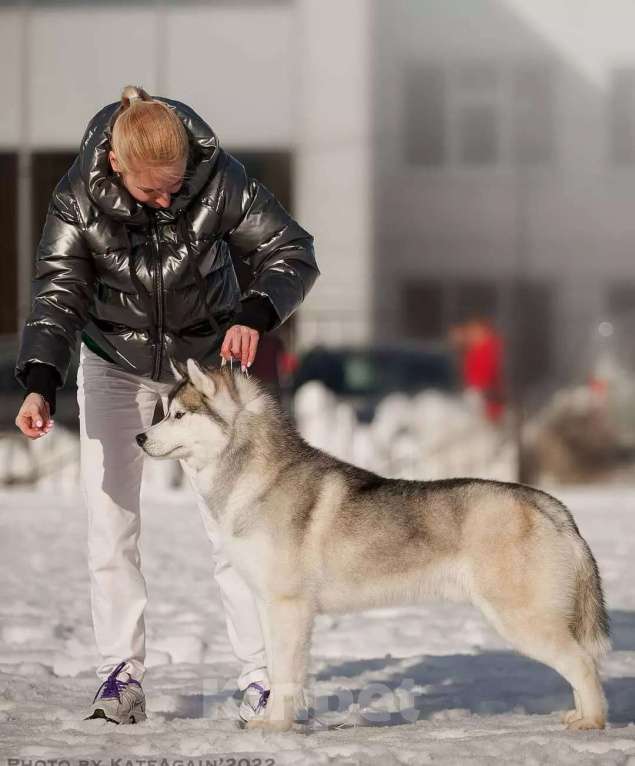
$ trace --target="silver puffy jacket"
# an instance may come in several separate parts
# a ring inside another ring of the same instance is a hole
[[[24,326],[15,368],[16,379],[26,386],[26,369],[31,362],[51,365],[57,370],[62,386],[67,378],[70,357],[80,330],[124,369],[157,381],[173,380],[167,357],[182,361],[192,356],[203,363],[216,363],[225,330],[235,322],[243,302],[254,296],[266,296],[276,314],[272,330],[291,316],[320,274],[313,253],[313,241],[263,185],[248,177],[241,163],[220,147],[216,134],[190,107],[178,101],[162,98],[180,116],[190,137],[190,150],[184,183],[167,208],[156,210],[137,202],[114,175],[108,161],[112,123],[120,104],[108,104],[90,120],[81,142],[79,154],[53,192],[37,253],[31,310]],[[241,297],[229,250],[252,265],[254,280]]]

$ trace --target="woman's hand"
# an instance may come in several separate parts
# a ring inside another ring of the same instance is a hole
[[[241,369],[244,373],[248,367],[253,363],[255,357],[260,335],[259,331],[244,325],[234,325],[227,330],[220,352],[221,357],[229,362],[233,358],[241,361]]]
[[[23,434],[32,439],[35,439],[46,434],[52,429],[54,422],[51,418],[49,405],[47,401],[39,394],[32,392],[26,396],[21,406],[15,421],[16,426],[20,429]]]

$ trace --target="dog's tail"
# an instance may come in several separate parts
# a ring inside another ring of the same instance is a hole
[[[572,590],[570,596],[569,628],[574,638],[594,658],[598,659],[610,650],[609,619],[606,608],[598,566],[589,546],[581,535],[570,511],[566,506],[554,497],[540,491],[536,501],[543,514],[550,518],[560,533],[568,539],[567,556],[571,553],[570,565]]]
[[[578,534],[576,542],[576,552],[577,556],[575,578],[574,609],[570,625],[573,636],[593,657],[598,658],[607,653],[611,648],[609,628],[609,619],[606,607],[599,573],[596,561],[586,541]]]

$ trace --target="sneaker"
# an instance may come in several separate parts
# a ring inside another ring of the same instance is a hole
[[[264,713],[270,692],[270,690],[257,683],[252,683],[244,690],[239,710],[239,717],[243,724],[254,719],[262,717]]]
[[[100,686],[92,702],[92,710],[84,720],[102,718],[117,724],[132,724],[146,720],[145,705],[145,697],[141,685],[137,680],[130,678],[127,672],[122,673],[123,678],[118,678],[118,675],[126,664],[125,660],[117,666]]]

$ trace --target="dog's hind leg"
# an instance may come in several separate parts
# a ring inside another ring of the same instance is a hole
[[[257,728],[280,731],[288,730],[292,726],[297,708],[304,704],[303,693],[307,670],[311,631],[314,617],[314,607],[306,600],[295,597],[281,597],[263,601],[260,607],[266,614],[263,621],[269,626],[265,629],[269,634],[268,659],[271,690],[264,718],[251,721],[247,724],[248,728]]]
[[[483,609],[504,637],[521,653],[553,668],[569,682],[574,692],[575,710],[565,714],[565,723],[572,729],[603,729],[606,721],[606,702],[600,681],[596,661],[573,637],[566,619],[562,614],[537,610],[507,610],[503,613],[490,607]]]
[[[574,702],[575,708],[566,712],[562,716],[562,722],[568,725],[573,723],[576,720],[582,718],[582,710],[580,702],[578,693],[573,689]]]

